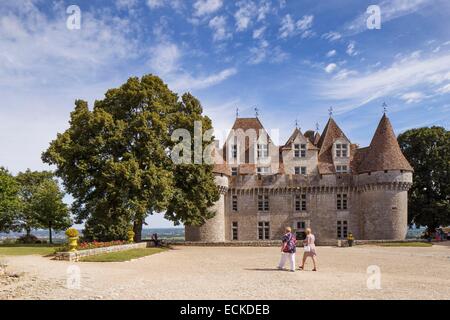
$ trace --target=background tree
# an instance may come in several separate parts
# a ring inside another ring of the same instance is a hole
[[[37,229],[41,227],[36,213],[33,208],[33,197],[41,184],[46,181],[53,180],[53,173],[48,171],[32,171],[29,169],[24,172],[20,172],[16,177],[16,181],[18,182],[20,187],[19,191],[20,205],[20,209],[15,217],[16,223],[20,230],[26,230],[26,237],[30,237],[32,229]]]
[[[4,168],[0,166],[0,231],[4,232],[17,231],[18,227],[16,219],[16,216],[20,206],[19,195],[19,185],[12,175]]]
[[[46,228],[49,232],[49,241],[52,245],[52,229],[56,231],[61,231],[69,228],[72,224],[68,207],[63,201],[65,194],[61,191],[57,182],[51,178],[43,181],[36,189],[31,199],[30,209],[35,214],[35,218],[40,228]]]
[[[400,146],[406,157],[415,170],[413,185],[410,191],[409,202],[409,222],[421,226],[427,226],[430,231],[442,225],[450,225],[450,132],[442,127],[432,127],[430,128],[422,128],[409,130],[400,135],[398,139]]]
[[[57,166],[56,174],[63,180],[65,188],[75,199],[72,207],[78,222],[86,221],[84,234],[87,238],[103,240],[126,239],[129,224],[133,223],[136,241],[141,240],[142,226],[147,216],[156,212],[164,212],[172,201],[181,197],[185,199],[187,186],[180,184],[180,174],[184,173],[205,170],[196,180],[192,179],[190,187],[206,193],[210,188],[201,190],[200,184],[211,185],[213,178],[211,165],[201,169],[196,167],[176,170],[170,158],[170,151],[173,146],[170,134],[179,126],[181,118],[193,128],[192,120],[201,117],[202,108],[187,108],[186,101],[179,101],[178,96],[167,88],[161,79],[155,76],[149,75],[140,78],[131,78],[119,88],[108,90],[104,99],[96,102],[91,112],[86,102],[78,100],[74,111],[71,115],[70,128],[57,136],[43,156],[43,161]],[[204,209],[217,192],[214,188],[213,194],[194,197],[188,207],[181,200],[175,209],[172,205],[168,216],[177,223],[195,219],[196,214],[211,215]],[[186,207],[194,210],[187,212]]]

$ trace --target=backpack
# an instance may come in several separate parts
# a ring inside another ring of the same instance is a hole
[[[295,251],[296,243],[297,242],[296,238],[294,234],[290,233],[290,235],[286,243],[284,250],[284,252],[289,253],[293,253]]]

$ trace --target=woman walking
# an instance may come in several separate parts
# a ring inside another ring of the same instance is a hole
[[[316,261],[317,263],[317,257],[315,245],[315,237],[312,233],[311,229],[307,228],[305,232],[306,233],[306,237],[304,241],[303,240],[304,249],[304,253],[303,257],[302,264],[299,268],[300,270],[304,270],[304,266],[307,258],[311,257],[313,261],[314,269],[311,271],[317,271],[317,266]]]
[[[295,265],[296,243],[296,239],[294,234],[292,234],[292,231],[290,227],[286,227],[285,232],[285,234],[282,239],[282,245],[281,250],[282,254],[279,265],[278,264],[278,269],[281,270],[283,269],[285,264],[286,264],[286,260],[289,260],[290,264],[290,270],[291,272],[295,272]]]

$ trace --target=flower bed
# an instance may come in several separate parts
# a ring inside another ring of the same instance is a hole
[[[104,242],[100,242],[94,241],[92,242],[86,242],[80,243],[77,249],[81,251],[84,250],[95,249],[99,248],[103,248],[128,244],[128,242],[126,241],[118,241]]]

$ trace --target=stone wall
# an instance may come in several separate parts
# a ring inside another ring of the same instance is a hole
[[[103,248],[99,248],[86,250],[82,250],[74,252],[60,252],[55,255],[56,260],[79,261],[79,259],[91,256],[109,253],[129,250],[133,249],[146,248],[148,245],[146,241],[141,243],[136,243],[124,245],[112,246]]]

